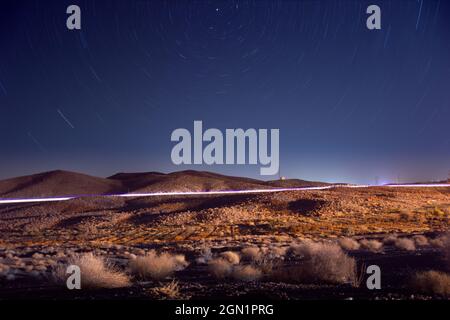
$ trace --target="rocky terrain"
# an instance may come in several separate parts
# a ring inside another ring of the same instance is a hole
[[[292,191],[262,194],[170,196],[126,198],[118,197],[82,197],[67,201],[0,205],[0,298],[41,298],[45,299],[80,298],[198,299],[208,297],[263,297],[279,299],[318,299],[325,298],[348,299],[445,299],[449,297],[450,240],[447,234],[450,217],[450,188],[392,188],[386,187],[352,188],[335,187],[327,190]],[[217,190],[247,187],[269,187],[270,183],[206,173],[187,172],[174,174],[119,174],[107,179],[73,176],[76,188],[65,187],[69,181],[59,178],[66,173],[56,172],[49,175],[15,179],[0,183],[2,198],[15,196],[52,195],[59,191],[69,194],[84,193],[85,182],[89,192],[110,194],[124,191],[125,186],[131,190],[186,190],[191,182],[194,190]],[[62,269],[74,262],[94,278],[81,278],[86,290],[67,290]],[[365,266],[379,264],[383,278],[382,290],[369,291],[365,284]],[[298,180],[297,185],[309,183]]]

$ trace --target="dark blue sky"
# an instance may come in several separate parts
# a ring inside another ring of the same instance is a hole
[[[450,4],[446,1],[350,1],[284,1],[280,0],[216,1],[92,1],[0,1],[0,178],[63,168],[105,177],[119,171],[171,171],[189,168],[258,177],[260,166],[173,166],[170,157],[170,133],[180,126],[192,130],[193,120],[203,120],[204,127],[229,128],[280,128],[280,163],[282,175],[315,180],[367,183],[395,181],[398,177],[403,181],[446,178],[450,168]],[[66,30],[66,6],[77,3],[82,9],[82,31]],[[369,4],[378,4],[382,11],[382,30],[369,31],[366,27],[366,9]]]

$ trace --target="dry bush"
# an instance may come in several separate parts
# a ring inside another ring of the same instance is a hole
[[[423,235],[416,235],[414,236],[413,237],[414,241],[417,246],[427,246],[429,244],[428,239],[428,238]]]
[[[225,251],[227,252],[222,252],[220,255],[221,257],[230,263],[230,264],[235,265],[239,264],[240,260],[240,257],[238,253],[231,251]]]
[[[131,271],[138,276],[144,279],[155,279],[160,280],[165,278],[171,275],[176,271],[182,270],[188,266],[188,263],[185,259],[184,255],[175,255],[165,252],[159,254],[155,251],[151,250],[144,256],[139,256],[129,262]]]
[[[397,240],[397,236],[396,234],[392,234],[387,236],[383,239],[383,244],[388,245],[394,245],[396,240]]]
[[[234,279],[245,281],[254,281],[258,280],[263,276],[262,271],[253,266],[249,265],[244,265],[246,266],[236,266],[233,268],[232,275]]]
[[[411,282],[411,287],[417,291],[429,294],[436,294],[445,296],[450,298],[450,275],[439,271],[435,271],[431,271],[419,272],[415,274]]]
[[[339,245],[340,245],[342,249],[350,251],[354,250],[358,250],[360,248],[360,244],[355,240],[350,238],[343,238],[339,239]]]
[[[371,240],[363,239],[359,242],[362,248],[370,251],[373,252],[378,253],[376,252],[381,252],[383,247],[383,243],[377,240]]]
[[[180,296],[180,291],[179,286],[177,281],[173,280],[173,281],[164,285],[160,287],[153,288],[152,287],[151,292],[158,296],[162,296],[163,298],[172,299],[176,299]]]
[[[280,259],[284,258],[285,255],[288,249],[288,247],[279,247],[275,246],[270,248],[270,255],[274,257],[275,258],[280,258]]]
[[[228,277],[231,274],[232,270],[232,265],[226,260],[222,258],[215,258],[217,259],[210,260],[208,263],[208,269],[211,274],[215,277],[221,279]]]
[[[306,239],[299,243],[293,244],[289,247],[289,252],[293,253],[295,256],[299,256],[302,257],[311,255],[312,252],[317,250],[317,248],[320,248],[322,244],[321,243],[312,241],[313,240]]]
[[[67,278],[66,270],[68,265],[75,265],[79,267],[81,272],[81,288],[84,289],[111,288],[118,288],[130,286],[131,284],[129,277],[124,273],[120,271],[114,266],[106,261],[103,257],[97,256],[91,253],[85,253],[83,254],[75,255],[68,260],[68,264],[65,266],[61,266],[56,268],[53,273],[54,278],[59,282],[65,283]]]
[[[213,256],[210,248],[206,246],[202,246],[204,247],[201,249],[200,258],[199,256],[196,260],[196,263],[201,264],[205,264],[209,262],[212,258]]]
[[[442,236],[442,247],[441,247],[445,258],[447,261],[447,265],[450,270],[450,233],[449,231],[446,235]]]
[[[415,243],[413,240],[406,238],[398,238],[395,243],[395,246],[399,249],[408,251],[412,251],[416,250]]]
[[[294,254],[301,257],[299,263],[291,267],[281,269],[274,273],[274,278],[286,281],[291,281],[303,283],[350,283],[355,285],[357,281],[356,263],[355,259],[347,256],[338,244],[320,243],[307,241],[296,246],[292,249]]]
[[[255,262],[259,261],[263,258],[263,254],[259,247],[248,247],[242,249],[241,252],[242,257],[246,260]]]
[[[429,241],[430,245],[436,248],[439,248],[443,249],[446,245],[447,239],[445,237],[441,236],[433,239],[429,239]]]

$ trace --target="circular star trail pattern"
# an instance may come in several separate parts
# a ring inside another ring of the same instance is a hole
[[[82,30],[69,31],[66,27],[66,9],[70,1],[21,1],[2,2],[0,13],[0,129],[1,139],[0,178],[59,168],[106,176],[119,171],[169,171],[189,168],[172,166],[170,158],[170,133],[180,126],[192,130],[193,120],[202,120],[205,127],[228,128],[280,128],[280,162],[282,175],[315,180],[363,183],[444,179],[450,169],[450,134],[448,127],[450,116],[450,5],[445,1],[375,1],[382,11],[382,30],[369,31],[366,27],[368,1],[284,1],[280,0],[228,1],[76,1],[81,8]],[[194,166],[190,168],[257,177],[259,166]]]

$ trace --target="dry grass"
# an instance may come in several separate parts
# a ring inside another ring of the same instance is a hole
[[[428,238],[423,235],[415,235],[413,238],[416,245],[419,246],[425,246],[429,245]]]
[[[441,235],[433,239],[429,239],[429,242],[431,246],[441,249],[444,253],[448,252],[450,247],[450,233],[446,233],[446,234]]]
[[[176,271],[182,270],[189,265],[185,259],[184,255],[175,255],[165,252],[159,254],[153,250],[148,252],[146,256],[139,256],[134,259],[130,261],[129,265],[132,272],[139,277],[145,279],[155,279],[160,280],[166,278],[171,275]]]
[[[387,236],[383,239],[383,244],[388,245],[394,245],[396,240],[397,240],[397,236],[396,234],[392,234]]]
[[[239,264],[240,260],[240,257],[238,253],[231,251],[221,252],[220,256],[231,264],[235,265]]]
[[[447,262],[447,267],[450,272],[450,232],[447,232],[447,234],[443,236],[442,237],[442,252],[444,256],[444,260],[445,258]]]
[[[201,250],[200,256],[196,259],[196,263],[201,264],[206,264],[211,260],[213,256],[210,248],[206,246],[203,246]]]
[[[158,296],[159,296],[165,299],[175,299],[179,298],[180,294],[180,289],[177,281],[173,280],[173,281],[162,286],[154,288],[151,289],[151,292]]]
[[[284,257],[288,249],[288,247],[281,247],[275,246],[270,248],[270,255],[274,257],[272,258],[277,258],[284,259]]]
[[[341,247],[336,244],[320,243],[307,241],[298,245],[292,247],[292,252],[296,255],[300,257],[299,263],[293,266],[282,269],[275,272],[274,277],[285,281],[291,281],[303,283],[350,283],[355,285],[357,281],[356,260],[348,256],[342,251]]]
[[[383,243],[377,240],[371,240],[363,239],[359,242],[362,248],[376,253],[381,252],[383,248]]]
[[[429,239],[429,241],[430,245],[436,248],[441,248],[441,249],[445,248],[447,240],[444,236],[440,236],[433,239]]]
[[[228,277],[231,274],[233,267],[228,261],[222,258],[215,258],[217,259],[210,260],[208,264],[208,269],[211,274],[215,277],[221,279]]]
[[[253,266],[249,265],[244,265],[246,266],[235,266],[233,269],[232,275],[235,279],[243,281],[254,281],[259,280],[262,276],[263,275],[262,271]]]
[[[398,238],[395,242],[395,246],[399,249],[408,251],[412,251],[416,250],[415,243],[413,240],[406,238]]]
[[[68,265],[75,265],[79,267],[81,272],[81,289],[117,288],[126,287],[131,285],[129,277],[124,273],[120,271],[114,266],[106,261],[103,257],[97,256],[91,253],[86,253],[84,254],[76,255],[69,259],[67,266],[61,266],[55,269],[53,275],[56,280],[65,283],[67,278],[66,269]]]
[[[411,282],[411,287],[416,290],[420,292],[430,294],[435,294],[450,297],[450,275],[439,271],[427,271],[421,272],[415,274]]]
[[[354,250],[358,250],[360,248],[360,244],[355,240],[350,238],[343,238],[339,239],[339,245],[340,245],[342,249],[350,251]]]
[[[242,257],[246,260],[255,262],[259,261],[263,258],[263,254],[259,247],[248,247],[242,249],[241,252]]]

